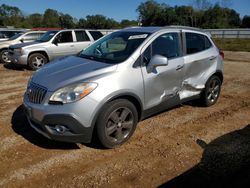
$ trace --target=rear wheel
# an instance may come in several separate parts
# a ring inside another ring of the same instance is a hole
[[[97,134],[101,144],[107,148],[113,148],[120,145],[124,143],[131,137],[135,130],[138,120],[138,114],[136,108],[130,101],[123,99],[119,99],[110,102],[105,105],[100,114],[97,120]]]
[[[205,90],[204,90],[202,95],[201,97],[201,101],[204,106],[210,106],[216,103],[219,97],[221,89],[221,81],[219,77],[215,75],[208,80],[205,86]]]
[[[9,50],[5,49],[1,51],[0,54],[0,61],[3,63],[9,63],[10,61],[8,57],[8,51]]]
[[[48,62],[48,60],[43,54],[37,53],[33,53],[35,54],[30,55],[28,60],[28,64],[31,69],[34,70],[40,69],[40,68]]]

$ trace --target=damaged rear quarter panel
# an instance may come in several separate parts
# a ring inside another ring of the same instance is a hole
[[[217,63],[221,61],[218,51],[213,47],[204,51],[197,53],[185,56],[184,59],[185,64],[184,67],[184,75],[181,89],[179,93],[180,98],[181,100],[190,97],[197,95],[199,95],[201,91],[205,88],[205,85],[210,76],[214,74],[216,70],[220,70],[221,65]]]

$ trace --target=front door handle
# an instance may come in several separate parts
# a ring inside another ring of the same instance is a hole
[[[179,70],[183,68],[185,66],[183,65],[178,65],[176,68],[176,70]]]

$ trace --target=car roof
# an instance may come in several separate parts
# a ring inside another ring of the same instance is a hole
[[[167,29],[171,30],[175,29],[176,31],[176,29],[181,30],[187,30],[203,32],[203,30],[198,28],[185,26],[169,25],[171,26],[159,27],[154,26],[152,27],[153,26],[147,27],[131,27],[123,29],[121,31],[138,32],[154,33],[159,31],[162,30],[169,30]]]

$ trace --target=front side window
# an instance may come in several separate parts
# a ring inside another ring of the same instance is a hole
[[[115,64],[126,60],[139,46],[150,34],[149,33],[139,32],[127,32],[121,31],[119,32],[115,32],[104,37],[81,52],[79,56],[84,58],[91,59],[102,62]]]
[[[178,33],[167,33],[160,36],[152,42],[152,44],[144,51],[143,56],[143,62],[147,64],[154,55],[161,55],[167,57],[168,59],[175,58],[180,56],[180,48],[179,37]]]
[[[66,32],[62,32],[57,35],[55,39],[55,42],[58,43],[66,43],[73,42],[72,32],[70,31],[64,31]]]
[[[78,42],[83,41],[90,41],[90,40],[85,31],[75,31],[76,39]]]
[[[192,54],[200,52],[205,50],[211,47],[212,45],[211,43],[207,37],[201,34],[195,33],[185,33],[186,41],[186,53],[188,54]]]

